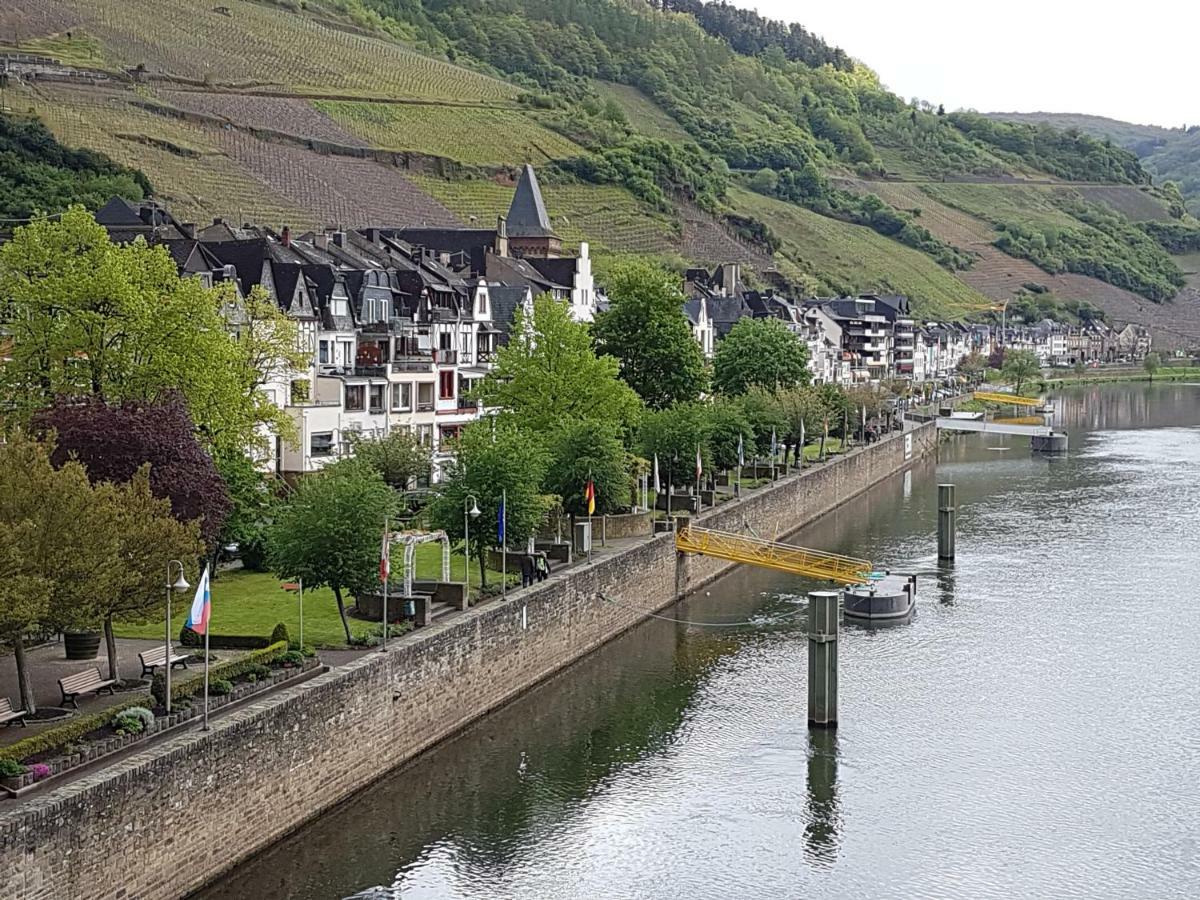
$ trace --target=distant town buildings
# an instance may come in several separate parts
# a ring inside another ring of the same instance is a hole
[[[311,364],[303,371],[279,372],[263,390],[295,423],[298,439],[294,444],[269,435],[274,454],[267,464],[282,476],[301,475],[352,452],[355,439],[383,436],[398,428],[413,433],[432,451],[436,481],[462,427],[483,414],[470,389],[490,371],[497,349],[506,342],[518,310],[531,310],[534,296],[547,294],[567,305],[574,319],[588,323],[607,302],[594,285],[587,243],[568,254],[552,228],[534,170],[523,167],[509,211],[491,227],[326,229],[300,234],[216,220],[204,227],[177,221],[161,205],[113,199],[98,211],[97,219],[117,242],[142,238],[167,248],[181,273],[211,285],[229,281],[243,298],[258,286],[294,320]],[[907,297],[895,295],[797,299],[745,287],[738,263],[723,263],[712,269],[692,268],[683,276],[683,311],[704,354],[711,358],[721,338],[742,318],[778,318],[808,347],[810,372],[815,383],[864,384],[886,380],[943,381],[954,376],[962,360],[974,352],[990,357],[1000,348],[1033,350],[1045,366],[1143,358],[1150,348],[1149,331],[1134,324],[1115,330],[1100,322],[1071,327],[1048,321],[997,328],[981,324],[916,322]]]

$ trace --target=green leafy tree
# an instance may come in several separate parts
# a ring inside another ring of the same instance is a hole
[[[789,389],[778,393],[776,399],[784,424],[780,437],[785,446],[784,462],[787,463],[789,452],[793,452],[798,460],[804,451],[800,443],[802,434],[806,444],[819,439],[823,431],[824,418],[828,413],[828,407],[819,390],[811,386],[804,386]]]
[[[726,471],[738,465],[738,449],[740,440],[744,456],[752,456],[755,438],[753,428],[745,415],[741,403],[722,397],[716,397],[711,403],[709,414],[709,424],[708,445],[713,465],[718,470]]]
[[[1143,361],[1143,367],[1148,375],[1151,383],[1161,366],[1161,360],[1160,355],[1156,352],[1152,351],[1147,354]]]
[[[987,360],[983,355],[975,351],[961,359],[957,367],[958,373],[966,377],[971,384],[976,385],[981,381],[987,368]]]
[[[345,612],[344,594],[365,592],[377,587],[380,552],[385,518],[394,514],[397,496],[377,472],[354,459],[337,462],[318,474],[304,478],[280,506],[267,530],[268,554],[271,566],[281,578],[302,579],[307,587],[315,588],[327,586],[333,591],[348,643],[352,636]]]
[[[754,434],[756,454],[769,455],[774,433],[777,446],[784,444],[788,428],[785,412],[777,394],[755,385],[738,398],[739,405]]]
[[[412,432],[396,429],[384,437],[373,439],[359,436],[353,437],[351,443],[354,457],[362,461],[380,474],[384,481],[397,490],[409,490],[418,479],[428,478],[431,470],[431,453]]]
[[[266,562],[265,531],[278,501],[271,479],[243,452],[227,449],[214,455],[213,462],[225,486],[229,499],[229,511],[221,531],[219,542],[221,546],[237,543],[243,565],[249,571],[263,571]]]
[[[1008,384],[1012,385],[1015,393],[1020,395],[1023,387],[1031,381],[1039,377],[1041,373],[1040,363],[1037,356],[1033,351],[1025,350],[1006,350],[1001,371],[1001,376]]]
[[[470,523],[470,546],[478,561],[481,585],[487,587],[486,552],[502,547],[499,530],[501,500],[506,495],[506,542],[509,547],[520,547],[538,529],[553,501],[540,490],[546,476],[548,457],[544,446],[533,440],[507,416],[494,422],[476,422],[464,429],[455,460],[448,466],[441,493],[430,504],[429,515],[432,522],[454,539],[464,538],[464,514],[474,501],[482,513]]]
[[[42,572],[35,555],[28,549],[38,541],[38,523],[34,520],[26,519],[16,522],[0,521],[0,636],[14,648],[14,657],[18,678],[18,691],[21,706],[31,712],[36,711],[24,643],[25,637],[44,617],[48,609],[54,583]]]
[[[615,266],[606,279],[606,289],[611,301],[610,309],[597,317],[593,329],[598,351],[617,358],[621,378],[633,388],[651,408],[660,409],[677,402],[697,400],[708,384],[704,357],[682,308],[685,299],[677,283],[677,277],[649,263],[632,261]]]
[[[16,421],[24,421],[58,397],[96,397],[108,402],[160,400],[165,393],[180,391],[204,441],[210,445],[243,449],[263,442],[257,426],[268,425],[285,434],[291,424],[259,389],[272,373],[304,359],[296,350],[296,326],[261,293],[236,303],[229,284],[207,290],[196,278],[181,278],[165,247],[149,247],[142,241],[117,246],[88,212],[76,206],[56,220],[40,219],[15,230],[11,241],[0,247],[0,315],[11,338],[10,357],[0,371],[0,397]]]
[[[692,485],[695,481],[695,459],[699,447],[703,464],[706,469],[713,463],[708,445],[712,427],[711,410],[707,404],[694,402],[680,404],[661,410],[648,412],[642,421],[639,431],[639,439],[642,455],[649,460],[658,457],[660,477],[664,485],[669,481],[676,486]]]
[[[93,587],[93,614],[103,625],[108,657],[109,679],[121,680],[114,627],[114,620],[145,622],[162,613],[165,603],[163,588],[168,562],[177,558],[194,574],[199,569],[195,561],[206,553],[198,521],[182,524],[173,516],[170,500],[156,498],[152,492],[147,464],[129,481],[122,484],[105,483],[96,488],[96,502],[105,525],[117,537],[116,558],[119,564],[109,567],[107,580]]]
[[[807,367],[808,357],[807,346],[786,328],[782,322],[775,318],[757,319],[743,318],[734,325],[730,332],[717,346],[714,357],[713,384],[717,391],[729,395],[740,395],[756,385],[771,391],[809,383],[810,375]]]
[[[585,421],[564,426],[549,449],[549,464],[543,487],[547,493],[560,497],[563,510],[573,516],[587,516],[586,485],[589,479],[594,482],[596,493],[596,515],[616,513],[629,506],[632,491],[631,460],[623,445],[616,427],[609,423]]]
[[[547,438],[566,422],[593,420],[613,423],[623,430],[633,428],[643,407],[639,396],[618,377],[619,363],[611,356],[596,356],[586,326],[571,320],[565,305],[545,295],[535,298],[532,318],[520,311],[516,315],[509,343],[498,351],[495,367],[482,381],[476,393],[485,405],[509,412],[520,428]]]

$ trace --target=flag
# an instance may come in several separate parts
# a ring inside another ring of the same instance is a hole
[[[698,481],[701,477],[703,471],[702,467],[701,452],[699,445],[697,447],[695,465],[695,476]]]
[[[653,488],[656,493],[661,492],[661,487],[659,471],[659,464],[657,455],[655,453],[653,463]]]
[[[777,455],[777,441],[776,432],[775,428],[772,429],[771,444],[771,455],[773,460]]]
[[[204,634],[207,630],[210,617],[211,605],[211,598],[209,572],[207,565],[201,576],[185,627],[198,634]]]
[[[738,467],[744,466],[744,442],[742,434],[739,434],[737,452]]]
[[[862,427],[865,433],[867,419],[867,412],[864,404],[861,409],[862,421]]]
[[[506,521],[506,498],[502,496],[498,510],[497,522],[498,532],[498,541],[503,545],[505,541]]]
[[[800,425],[800,435],[799,442],[801,450],[801,454],[803,453],[803,449],[805,445],[805,426],[803,420],[801,420]]]
[[[587,504],[587,513],[590,517],[594,514],[596,505],[596,492],[594,482],[589,478],[585,487],[585,497]]]
[[[390,531],[385,527],[381,544],[379,568],[379,578],[382,583],[387,583],[390,578]]]

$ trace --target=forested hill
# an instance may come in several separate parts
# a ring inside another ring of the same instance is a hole
[[[992,119],[1030,124],[1044,124],[1060,130],[1072,129],[1102,139],[1107,139],[1137,155],[1144,169],[1160,182],[1170,181],[1177,184],[1192,213],[1200,213],[1200,125],[1167,128],[1135,124],[1103,117],[1065,113],[1040,113],[989,113]]]
[[[107,79],[17,80],[7,91],[11,108],[36,112],[65,146],[91,148],[150,177],[164,200],[190,221],[216,215],[293,225],[445,224],[493,219],[511,202],[513,172],[525,161],[536,164],[550,213],[568,246],[587,239],[598,256],[635,252],[677,267],[740,260],[760,281],[811,294],[877,291],[909,294],[923,317],[953,317],[986,311],[993,301],[1036,297],[1038,308],[1052,312],[1094,303],[1121,320],[1186,288],[1182,258],[1200,246],[1197,228],[1171,194],[1155,185],[1135,154],[1101,135],[987,118],[902,99],[884,88],[873,71],[799,25],[780,23],[726,3],[678,0],[236,0],[196,7],[166,28],[152,27],[162,0],[40,0],[0,12],[0,48],[58,58],[73,69],[99,69]]]

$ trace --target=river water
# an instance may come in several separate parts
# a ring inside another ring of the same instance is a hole
[[[867,557],[879,567],[921,572],[917,615],[910,624],[872,631],[846,625],[840,644],[841,724],[835,733],[807,729],[803,597],[818,586],[778,573],[742,568],[663,614],[689,623],[651,620],[243,866],[201,897],[335,900],[380,885],[379,898],[582,898],[1195,897],[1200,895],[1200,627],[1195,568],[1200,560],[1200,385],[1077,388],[1058,396],[1056,419],[1072,436],[1067,458],[1034,458],[1024,440],[974,435],[944,444],[940,458],[892,480],[795,535],[796,543]],[[951,569],[938,571],[935,541],[937,481],[958,485],[958,559]]]

